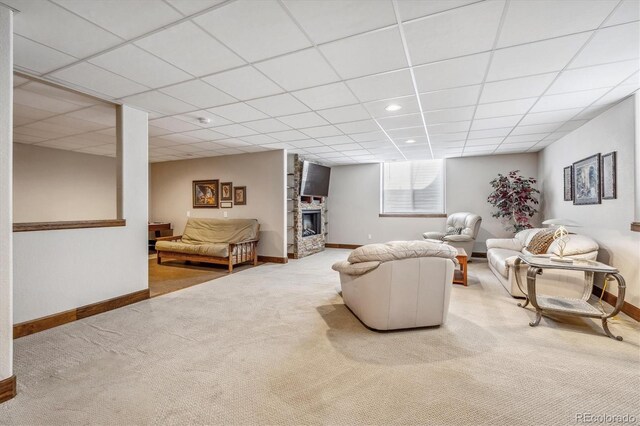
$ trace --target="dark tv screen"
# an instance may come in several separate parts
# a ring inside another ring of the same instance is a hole
[[[311,163],[307,161],[304,161],[303,165],[301,187],[301,195],[310,196],[328,196],[329,183],[331,168],[317,164]]]

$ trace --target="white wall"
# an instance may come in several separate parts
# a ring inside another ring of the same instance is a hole
[[[394,240],[421,239],[424,232],[444,230],[446,218],[380,217],[380,164],[366,164],[333,167],[328,200],[329,206],[328,242],[332,243],[351,244],[363,244]],[[537,153],[450,159],[446,161],[446,213],[469,211],[482,215],[483,221],[474,251],[481,252],[487,251],[484,241],[488,238],[512,236],[498,220],[491,217],[491,207],[486,200],[491,190],[489,183],[497,174],[519,169],[523,175],[537,177]]]
[[[13,341],[12,318],[13,303],[12,238],[12,141],[13,93],[13,26],[12,11],[0,3],[0,381],[13,376]]]
[[[22,322],[108,299],[148,288],[147,220],[148,216],[148,164],[147,159],[148,141],[146,113],[123,105],[122,109],[123,143],[123,190],[122,194],[123,217],[127,222],[125,227],[29,232],[15,233],[14,238],[14,280],[15,284],[14,319],[16,323]]]
[[[611,264],[619,269],[627,282],[627,302],[640,307],[640,233],[630,231],[629,227],[634,217],[634,193],[635,119],[634,99],[628,98],[564,137],[545,148],[541,153],[539,166],[543,196],[544,218],[569,218],[583,225],[571,231],[591,236],[600,244],[599,260]],[[612,151],[617,151],[617,200],[603,200],[601,205],[575,205],[570,201],[563,201],[563,168],[586,157],[599,153],[605,154]]]
[[[111,219],[116,218],[116,162],[115,158],[16,143],[14,147],[14,191],[14,223],[32,222]]]
[[[258,254],[263,256],[286,257],[286,207],[285,203],[286,183],[286,155],[283,149],[265,152],[156,163],[151,165],[150,193],[150,221],[171,221],[175,234],[181,234],[187,221],[187,211],[193,217],[222,218],[225,212],[229,218],[256,218],[260,224],[260,241],[258,247]],[[247,186],[247,205],[227,209],[199,208],[194,209],[192,203],[192,180],[217,179],[221,182],[231,182],[236,186]]]

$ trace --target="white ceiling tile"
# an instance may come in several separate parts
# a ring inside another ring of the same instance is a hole
[[[619,101],[632,94],[638,90],[638,86],[626,85],[614,88],[593,104],[594,106],[611,105],[614,103]]]
[[[554,94],[616,86],[636,71],[640,66],[637,60],[633,60],[622,62],[588,67],[563,71],[547,92],[547,94]]]
[[[18,35],[14,35],[14,64],[19,67],[40,74],[45,73],[69,64],[78,59],[22,37]]]
[[[240,0],[228,4],[223,7],[197,17],[193,20],[248,61],[255,61],[275,56],[307,47],[311,45],[301,31],[277,2],[272,0],[265,0],[258,2]]]
[[[122,39],[102,29],[80,17],[48,1],[2,0],[8,5],[21,11],[14,15],[14,32],[22,36],[78,58],[86,57],[121,43]]]
[[[497,31],[505,1],[496,1],[482,2],[430,16],[404,24],[405,33],[412,62],[415,65],[491,50],[496,37]]]
[[[268,115],[273,116],[278,116],[294,114],[309,111],[309,109],[299,101],[289,94],[286,93],[278,95],[248,101],[247,103]]]
[[[556,122],[551,122],[553,123],[538,124],[522,125],[522,124],[514,128],[509,137],[515,137],[529,135],[540,135],[544,136],[556,130],[562,123]]]
[[[450,108],[474,105],[476,104],[482,86],[478,85],[470,86],[436,91],[423,93],[420,96],[423,111],[432,111]]]
[[[263,147],[271,150],[276,149],[289,149],[294,147],[289,144],[289,143],[280,142],[280,143],[271,144],[267,144],[261,145]]]
[[[190,75],[137,47],[133,45],[126,45],[119,48],[98,56],[89,60],[90,63],[144,85],[153,88],[159,87],[191,79]]]
[[[226,0],[165,0],[177,9],[186,16],[203,11],[203,10],[214,6],[224,2]]]
[[[107,103],[106,103],[77,92],[71,91],[61,87],[34,81],[32,81],[27,84],[19,88],[21,89],[42,95],[50,98],[56,101],[63,101],[78,105],[78,106],[85,107],[96,105],[112,105]]]
[[[208,108],[231,103],[236,102],[234,98],[207,84],[199,80],[191,80],[186,82],[160,89],[160,91],[181,100],[201,108]]]
[[[14,127],[48,118],[57,114],[56,112],[47,111],[42,109],[34,108],[16,103],[14,101],[13,107],[13,111]],[[23,122],[18,124],[17,119],[21,119]]]
[[[114,105],[98,105],[87,108],[68,113],[65,117],[70,117],[92,122],[99,124],[103,127],[112,127],[116,125],[116,109]]]
[[[528,143],[505,144],[498,146],[495,153],[516,153],[525,152],[537,144],[534,142],[526,142]]]
[[[29,82],[30,80],[19,76],[14,73],[13,78],[13,86],[14,88],[18,86]],[[14,39],[15,41],[15,36]]]
[[[596,117],[611,107],[611,105],[594,105],[594,106],[586,108],[581,112],[575,116],[575,119],[585,119],[590,120]]]
[[[346,143],[348,144],[344,144],[332,145],[331,148],[339,152],[342,152],[352,150],[360,150],[363,148],[357,143]]]
[[[159,137],[159,139],[164,140],[178,144],[189,144],[201,142],[200,139],[188,136],[178,133],[170,134]]]
[[[186,145],[181,145],[173,146],[170,148],[180,152],[192,153],[202,151],[200,148],[195,146],[196,145],[184,144]]]
[[[430,135],[440,134],[445,133],[456,133],[461,132],[468,131],[470,127],[471,121],[462,121],[458,122],[454,122],[435,124],[426,126]]]
[[[334,82],[340,79],[338,76],[315,48],[312,48],[282,56],[255,64],[256,67],[271,79],[287,90],[291,91]]]
[[[527,134],[514,134],[516,130],[520,129],[522,127],[528,127],[526,126],[517,126],[512,134],[503,139],[505,144],[516,143],[537,142],[543,139],[549,133]]]
[[[601,64],[605,63],[635,59],[640,56],[640,25],[636,22],[602,29],[598,30],[593,38],[571,64],[570,68]]]
[[[495,129],[515,126],[520,120],[522,117],[522,115],[513,115],[511,116],[501,117],[497,118],[477,119],[474,120],[471,127],[472,130],[476,130]]]
[[[501,128],[482,130],[472,130],[469,132],[468,139],[478,139],[498,137],[503,137],[507,135],[512,129],[512,127],[504,127],[506,128]]]
[[[406,70],[397,71],[360,78],[348,81],[347,84],[358,98],[363,102],[367,102],[391,98],[411,95],[415,93],[410,72]]]
[[[355,104],[359,101],[352,93],[344,83],[340,82],[297,91],[291,94],[311,108],[316,110],[323,109],[345,105]]]
[[[318,137],[333,136],[340,135],[343,133],[333,125],[327,125],[325,126],[313,127],[302,129],[301,128],[301,132],[312,138]]]
[[[569,0],[562,1],[550,0],[537,0],[535,1],[516,1],[510,3],[505,20],[502,27],[498,47],[503,47],[551,38],[596,29],[616,6],[615,1]]]
[[[640,20],[640,3],[636,0],[624,0],[615,12],[609,17],[605,23],[606,26],[616,25]]]
[[[401,115],[390,117],[378,118],[377,120],[384,129],[394,129],[410,127],[415,127],[423,125],[421,114],[417,113],[412,114]]]
[[[128,0],[124,2],[120,0],[93,0],[89,2],[85,0],[53,0],[63,7],[109,31],[125,39],[130,39],[161,27],[182,18],[181,14],[177,12],[164,2],[150,2],[146,0]],[[145,13],[133,13],[137,10]]]
[[[324,119],[314,112],[308,112],[304,113],[285,116],[279,117],[279,120],[292,127],[301,129],[306,128],[326,125],[328,124]]]
[[[254,153],[255,152],[263,152],[268,150],[269,149],[259,146],[245,146],[237,148],[244,152]]]
[[[532,113],[539,112],[559,110],[564,110],[573,108],[584,107],[589,105],[606,93],[609,89],[598,89],[560,94],[543,96],[539,100],[531,110]]]
[[[305,135],[297,130],[287,130],[279,132],[271,133],[270,132],[269,136],[283,142],[306,139]]]
[[[182,133],[183,135],[198,139],[204,141],[213,141],[227,138],[227,136],[223,134],[217,132],[210,129],[198,129],[200,130],[195,130],[187,132]]]
[[[372,120],[364,120],[360,121],[352,122],[337,124],[336,125],[339,129],[345,133],[362,133],[374,131],[378,130],[379,128],[376,123]]]
[[[451,143],[460,141],[464,142],[467,137],[467,132],[461,132],[457,133],[452,133],[444,134],[430,135],[430,139],[432,144],[441,143],[446,143],[447,145]]]
[[[397,26],[333,42],[318,47],[335,68],[342,78],[351,78],[400,69],[408,66],[404,52],[401,38]]]
[[[207,128],[231,124],[232,122],[205,110],[199,110],[197,111],[190,112],[183,114],[176,115],[173,117],[191,124],[200,128]],[[200,119],[205,119],[209,121],[205,121],[201,122]]]
[[[318,141],[325,145],[330,145],[328,146],[343,144],[348,143],[352,143],[353,141],[352,139],[346,136],[331,136],[329,137],[323,137],[317,138]]]
[[[127,97],[123,99],[123,103],[139,107],[148,111],[154,111],[162,114],[171,115],[178,114],[197,109],[196,107],[157,91],[152,91]]]
[[[532,76],[516,78],[507,80],[485,83],[480,99],[480,103],[486,103],[541,96],[547,88],[559,73],[550,73]]]
[[[195,146],[202,150],[213,150],[222,149],[225,147],[224,146],[214,142],[206,141],[208,142],[201,142],[193,144],[193,146]]]
[[[53,73],[51,76],[55,79],[69,83],[74,86],[116,98],[120,98],[135,93],[147,90],[147,87],[105,70],[88,63],[80,63]]]
[[[242,124],[258,132],[265,133],[288,130],[291,128],[280,121],[273,119],[269,118],[269,119],[254,121],[244,123]]]
[[[388,130],[387,133],[392,139],[404,138],[426,137],[426,133],[423,126],[419,127],[416,127],[400,129]]]
[[[357,104],[357,105],[346,106],[317,111],[321,116],[331,123],[335,124],[340,123],[368,119],[371,117],[366,110],[361,105]]]
[[[31,108],[34,108],[56,114],[65,113],[83,108],[75,103],[68,102],[55,97],[47,96],[28,90],[29,85],[27,85],[14,90],[14,104],[16,104]]]
[[[523,99],[499,102],[478,105],[475,116],[476,119],[480,119],[494,117],[498,117],[510,115],[521,114],[528,112],[538,98],[526,98]]]
[[[241,102],[209,109],[209,111],[217,115],[234,122],[244,122],[268,118],[268,116],[245,103]]]
[[[302,26],[316,44],[322,43],[384,27],[396,23],[393,6],[390,0],[380,0],[372,2],[366,2],[359,0],[344,0],[337,2],[329,2],[321,0],[304,1],[286,0],[285,4],[294,17]]]
[[[487,65],[490,57],[489,53],[478,54],[434,63],[413,68],[419,92],[421,93],[462,86],[478,84],[482,82],[484,77]]]
[[[203,78],[203,80],[233,96],[241,100],[245,100],[267,96],[284,92],[279,86],[270,80],[257,70],[251,66],[244,67],[235,69],[216,74]]]
[[[557,71],[562,70],[585,43],[592,33],[588,32],[517,46],[495,51],[488,75],[487,81],[491,81]]]
[[[185,22],[151,35],[135,42],[140,47],[173,64],[179,68],[197,76],[201,76],[239,66],[245,63],[240,58],[191,22]]]
[[[213,130],[220,133],[233,137],[239,137],[251,135],[256,133],[255,131],[249,128],[239,124],[233,124],[214,128]]]
[[[428,111],[424,113],[425,120],[427,125],[452,122],[472,120],[475,107],[473,106],[467,106],[467,107],[444,109],[440,110]]]
[[[403,115],[412,113],[421,112],[415,96],[406,96],[402,97],[371,102],[364,104],[365,108],[370,112],[373,117],[387,117],[399,115]],[[390,105],[396,105],[401,107],[401,109],[393,111],[387,111],[386,108]]]
[[[479,146],[496,145],[501,143],[505,139],[502,137],[494,137],[492,138],[474,139],[466,141],[465,147],[469,147],[474,146]]]
[[[290,144],[297,148],[305,148],[321,146],[321,143],[313,139],[305,139],[303,140],[291,141]]]
[[[525,116],[520,125],[524,125],[543,124],[549,123],[562,122],[570,119],[577,114],[582,111],[582,108],[574,108],[574,109],[554,111],[544,112],[530,113]]]
[[[274,143],[278,142],[278,140],[274,138],[267,135],[261,134],[256,134],[258,135],[253,135],[245,136],[241,138],[242,140],[251,144],[265,144]]]
[[[398,3],[399,12],[402,21],[405,21],[438,13],[477,2],[477,0],[431,0],[427,1],[421,0],[403,0]]]
[[[228,155],[243,154],[244,152],[239,149],[235,148],[224,148],[226,149],[222,149],[218,150],[218,152],[223,154],[224,155]]]
[[[327,146],[320,146],[318,147],[311,147],[305,148],[306,151],[310,153],[328,153],[335,152],[331,147]]]
[[[580,127],[588,122],[590,120],[570,120],[572,121],[568,121],[561,126],[556,130],[560,131],[572,131]]]

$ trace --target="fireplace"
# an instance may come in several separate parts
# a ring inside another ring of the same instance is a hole
[[[320,235],[322,231],[321,220],[321,209],[315,210],[306,210],[302,211],[302,237],[308,237],[316,235]]]

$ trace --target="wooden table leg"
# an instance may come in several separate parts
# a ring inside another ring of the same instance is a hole
[[[454,276],[453,283],[456,284],[462,284],[467,287],[467,268],[468,258],[465,256],[457,256],[457,260],[458,260],[460,266],[460,270],[455,272],[458,272],[458,276],[461,278],[456,279],[456,274],[454,271]]]

